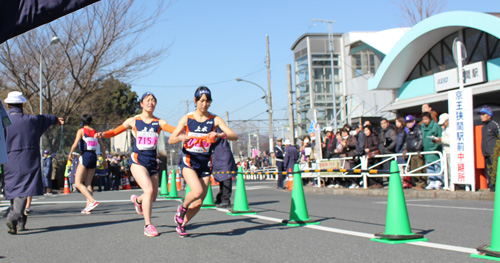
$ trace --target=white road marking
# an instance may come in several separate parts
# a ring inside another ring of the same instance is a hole
[[[458,252],[470,254],[478,253],[476,249],[464,247],[443,244],[428,242],[410,242],[404,244],[411,245],[433,248]],[[365,238],[370,238],[368,239],[374,238],[374,234],[347,230],[316,225],[307,225],[303,227],[322,231],[353,236]],[[259,215],[242,215],[242,216],[254,218],[273,222],[277,223],[281,223],[283,219],[281,219]],[[222,212],[230,212],[226,209],[215,209]]]

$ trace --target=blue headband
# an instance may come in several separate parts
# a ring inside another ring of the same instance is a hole
[[[156,98],[153,93],[149,92],[145,92],[147,93],[144,93],[139,101],[140,102],[142,102],[144,98],[148,96],[148,95],[152,95],[155,99],[156,101]]]
[[[204,90],[206,89],[202,89],[198,90],[195,94],[195,97],[202,97],[200,96],[204,94],[211,95],[211,93],[208,89]]]

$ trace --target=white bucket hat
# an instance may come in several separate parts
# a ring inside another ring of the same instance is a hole
[[[284,145],[291,145],[291,141],[288,139],[287,138],[284,142]]]
[[[5,103],[10,104],[21,104],[26,102],[27,100],[23,95],[21,92],[17,91],[11,91],[13,92],[9,92],[7,97],[4,101]]]

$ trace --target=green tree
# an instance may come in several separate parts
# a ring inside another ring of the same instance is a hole
[[[493,152],[492,159],[493,157],[493,163],[489,169],[490,179],[493,185],[494,184],[496,183],[496,179],[498,166],[498,159],[500,155],[500,138],[497,142]]]
[[[138,100],[138,95],[132,90],[130,85],[122,82],[112,77],[110,77],[104,81],[97,91],[86,99],[83,103],[88,111],[93,117],[93,124],[118,124],[123,122],[127,118],[138,114],[139,105]]]

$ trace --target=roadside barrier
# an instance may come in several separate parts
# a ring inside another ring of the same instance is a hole
[[[398,160],[398,157],[403,157],[402,153],[377,155],[369,159],[374,159],[381,160],[371,165],[367,165],[369,160],[366,156],[360,156],[356,158],[352,157],[345,157],[326,159],[319,161],[322,162],[335,161],[339,163],[340,168],[336,169],[319,169],[319,163],[312,163],[313,168],[301,167],[301,178],[315,178],[319,181],[330,178],[358,178],[363,181],[363,188],[368,188],[368,178],[373,177],[390,177],[389,170],[379,169],[386,163],[394,160]],[[407,159],[404,164],[399,164],[403,172],[402,176],[407,176],[411,177],[416,176],[437,176],[443,174],[444,189],[449,189],[448,178],[448,174],[446,160],[443,156],[442,152],[436,151],[430,151],[428,152],[416,152],[406,153]],[[419,154],[422,156],[429,155],[437,155],[439,159],[431,163],[424,165],[410,171],[410,158]],[[276,175],[280,172],[261,172],[257,170],[255,172],[247,171],[243,173],[248,180],[261,180],[265,177],[267,179],[271,178],[270,175]],[[421,173],[420,171],[434,164],[439,164],[442,170],[437,173]],[[358,159],[359,162],[353,167],[349,167],[354,159]],[[286,171],[281,174],[288,174]]]
[[[282,220],[282,224],[289,226],[315,225],[319,224],[319,222],[309,219],[303,187],[298,164],[295,164],[294,167],[293,176],[289,174],[289,177],[293,177],[293,188],[291,196],[291,202],[289,218]]]
[[[205,197],[201,206],[201,209],[212,209],[216,207],[214,202],[212,190],[211,181],[209,180],[208,188],[207,193]]]
[[[177,185],[175,182],[176,174],[175,168],[174,170],[172,170],[170,178],[171,183],[170,186],[170,190],[168,194],[169,195],[165,197],[165,199],[170,200],[182,199],[182,198],[178,196]]]
[[[429,241],[420,234],[412,233],[409,220],[406,203],[404,195],[397,162],[393,160],[390,167],[389,189],[387,205],[386,220],[386,227],[384,233],[376,233],[374,238],[370,239],[373,241],[391,244],[396,244],[423,241]]]
[[[239,166],[236,181],[236,187],[234,201],[233,209],[230,209],[228,213],[227,214],[232,216],[241,215],[256,214],[256,212],[249,209],[244,181],[243,174],[243,168]]]
[[[488,259],[491,260],[500,261],[500,194],[498,197],[496,194],[499,190],[498,183],[495,185],[495,195],[494,206],[493,219],[491,239],[491,246],[485,245],[481,246],[476,249],[481,254],[472,254],[469,256],[476,258]],[[500,175],[500,164],[497,167],[497,175]],[[500,156],[497,161],[500,162]]]
[[[164,197],[168,195],[167,181],[166,170],[163,170],[161,180],[161,185],[159,197]]]

